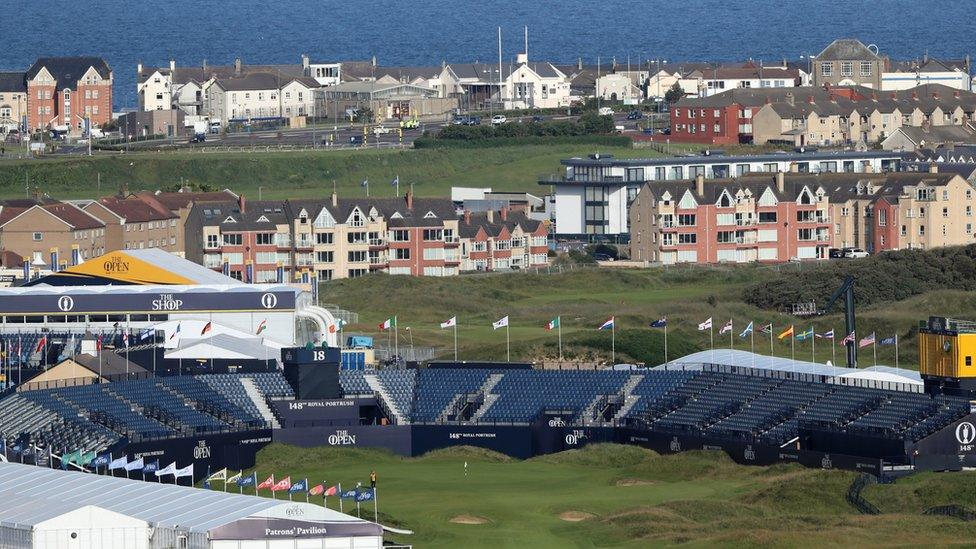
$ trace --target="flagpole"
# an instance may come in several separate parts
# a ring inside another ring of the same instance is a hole
[[[669,363],[668,362],[668,336],[667,321],[665,321],[664,328],[664,354],[665,364]]]
[[[341,486],[341,482],[338,485],[338,495],[339,505],[340,509],[339,510],[341,514],[343,511],[343,505],[342,498],[343,500],[342,494],[343,494]]]
[[[373,499],[374,503],[374,522],[378,522],[378,514],[377,491],[375,487],[373,487],[372,490]]]
[[[729,332],[730,336],[730,351],[734,350],[733,349],[733,339],[734,329],[730,329]],[[730,325],[732,321],[730,317]]]
[[[709,328],[710,334],[710,362],[714,364],[714,348],[713,337],[714,333],[713,326],[713,322],[710,322]]]
[[[772,323],[769,323],[769,332],[770,352],[770,356],[774,357],[775,356],[773,343],[773,328]]]
[[[795,360],[795,330],[794,328],[793,333],[790,334],[791,340],[791,360]]]
[[[561,317],[557,316],[557,334],[558,338],[559,356],[560,363],[562,363],[563,359],[562,345],[561,340]]]
[[[398,348],[398,319],[396,315],[394,315],[394,356],[399,357]]]
[[[877,336],[875,333],[874,339],[872,343],[874,361],[874,365],[877,366],[877,351],[876,353],[877,345]]]
[[[899,362],[898,343],[898,335],[899,334],[895,333],[895,367],[899,369]]]
[[[753,323],[753,328],[750,332],[751,347],[752,359],[752,363],[753,369],[755,366],[755,353],[754,330],[754,325]]]
[[[507,360],[510,364],[511,361],[510,346],[510,332],[509,323],[506,319],[506,338],[507,356]]]
[[[815,356],[815,344],[816,334],[815,329],[812,325],[811,328],[811,335],[812,357],[812,362],[816,363]]]
[[[831,328],[832,339],[831,343],[832,357],[832,364],[836,367],[836,334],[833,330],[833,328]]]
[[[611,324],[612,340],[612,357],[611,362],[613,363],[611,366],[615,365],[615,317]]]
[[[458,327],[456,318],[455,316],[454,329],[454,356],[455,362],[458,362]]]

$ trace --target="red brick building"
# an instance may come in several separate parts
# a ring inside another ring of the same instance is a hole
[[[38,59],[26,72],[28,127],[30,132],[51,129],[77,134],[81,133],[86,118],[90,119],[93,127],[98,127],[112,119],[113,92],[113,73],[103,58],[96,57],[51,57]]]
[[[462,271],[487,271],[536,267],[544,266],[548,264],[547,227],[542,221],[530,219],[525,213],[504,207],[500,210],[474,213],[466,211],[460,223]]]

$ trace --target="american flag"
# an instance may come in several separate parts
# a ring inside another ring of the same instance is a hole
[[[842,341],[842,345],[846,345],[850,343],[852,343],[856,341],[856,336],[854,331],[853,331],[845,337]]]
[[[875,333],[872,332],[869,336],[861,339],[859,343],[859,347],[862,348],[875,344]]]

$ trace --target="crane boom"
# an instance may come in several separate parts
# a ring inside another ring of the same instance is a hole
[[[845,328],[845,337],[856,332],[856,323],[854,301],[854,297],[855,277],[847,275],[840,287],[835,291],[823,309],[818,311],[818,315],[823,315],[828,313],[833,307],[839,299],[843,298],[844,302]],[[857,368],[857,342],[856,341],[849,341],[845,343],[846,350],[847,366],[850,368]]]

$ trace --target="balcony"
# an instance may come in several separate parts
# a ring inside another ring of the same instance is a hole
[[[314,244],[314,240],[310,238],[300,238],[295,240],[295,247],[301,249],[309,249],[313,248]]]
[[[445,246],[449,246],[453,247],[459,245],[459,236],[445,236],[443,240]]]
[[[291,238],[285,235],[276,235],[276,237],[274,240],[275,246],[278,248],[291,248]]]
[[[385,256],[371,256],[368,260],[370,270],[382,269],[388,267],[389,263],[389,259]]]
[[[368,240],[368,246],[371,248],[382,248],[387,245],[387,241],[382,238],[373,238]]]
[[[561,174],[543,174],[538,177],[538,183],[543,185],[548,184],[579,183],[624,183],[624,176],[590,176],[569,178]]]

